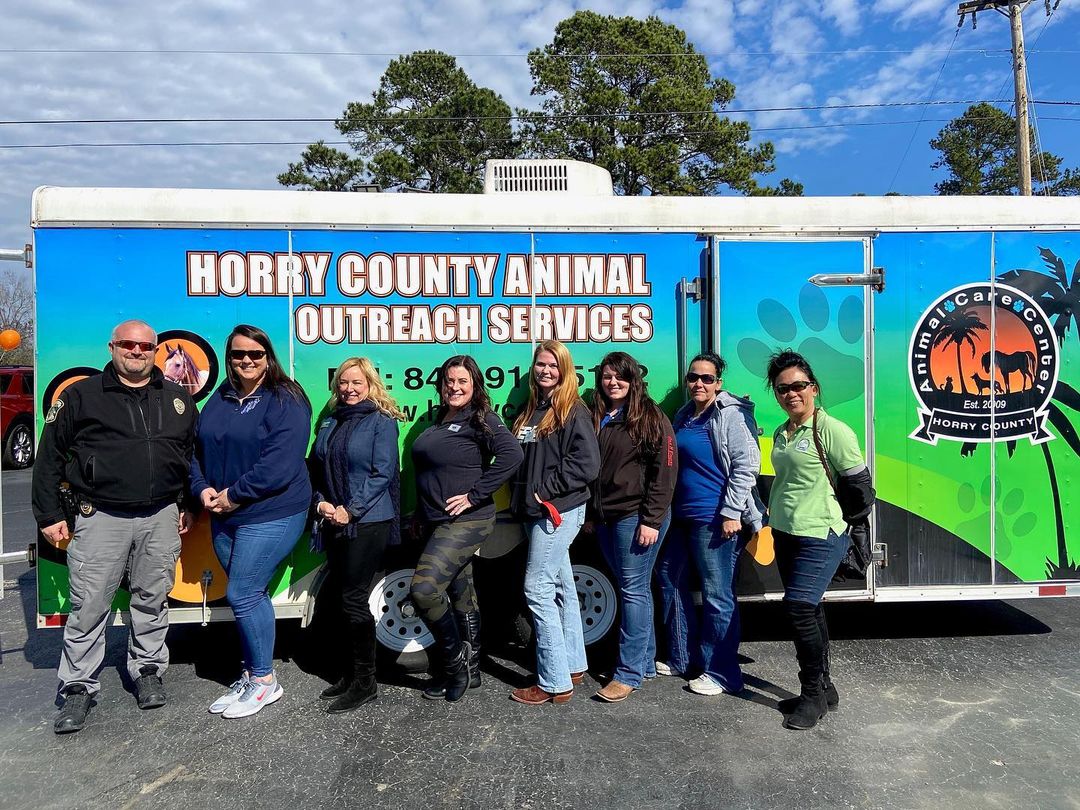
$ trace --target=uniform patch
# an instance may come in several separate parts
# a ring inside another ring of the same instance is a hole
[[[455,423],[448,426],[448,432],[458,432],[461,428],[460,424]]]
[[[51,423],[55,421],[64,404],[63,400],[59,399],[50,407],[44,421],[47,423]]]
[[[92,516],[96,511],[95,507],[89,501],[80,501],[79,506],[79,510],[82,515],[86,517]]]
[[[801,438],[796,444],[795,449],[799,452],[805,453],[809,451],[810,441],[808,438]]]
[[[175,410],[178,415],[182,415],[186,411],[186,406],[184,402],[179,398],[174,398],[173,405]]]

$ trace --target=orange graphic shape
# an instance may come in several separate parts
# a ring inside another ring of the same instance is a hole
[[[756,563],[763,566],[767,566],[773,563],[775,558],[774,540],[772,534],[771,527],[765,525],[760,531],[755,534],[746,546],[746,550],[752,557]]]
[[[54,404],[65,390],[73,384],[77,382],[88,378],[89,375],[85,374],[81,374],[77,375],[74,375],[64,380],[56,386],[56,388],[52,393],[50,405]]]
[[[212,577],[206,596],[208,602],[225,597],[227,577],[218,560],[212,545],[209,519],[204,513],[190,531],[181,537],[182,542],[181,555],[177,563],[175,585],[169,596],[178,601],[201,605],[203,598],[202,578],[205,571],[210,570]]]

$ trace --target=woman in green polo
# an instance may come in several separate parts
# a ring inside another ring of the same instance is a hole
[[[809,729],[840,702],[829,676],[827,623],[820,601],[848,548],[847,526],[822,459],[827,461],[832,477],[865,473],[866,467],[854,432],[845,424],[827,415],[815,402],[821,389],[809,363],[797,353],[786,349],[771,356],[767,372],[768,383],[788,419],[774,431],[771,459],[775,474],[769,502],[769,522],[773,534],[777,564],[785,590],[784,601],[793,628],[801,691],[800,697],[780,702],[787,729]]]

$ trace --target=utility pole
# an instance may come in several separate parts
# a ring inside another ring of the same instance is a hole
[[[959,4],[957,12],[960,18],[959,25],[962,26],[966,15],[971,13],[973,29],[977,26],[977,12],[993,9],[1010,17],[1016,117],[1017,157],[1020,174],[1020,195],[1032,196],[1031,153],[1028,108],[1026,64],[1022,13],[1032,0],[969,0]],[[1047,16],[1052,15],[1062,0],[1057,0],[1051,8],[1050,0],[1044,0]]]
[[[1028,3],[1010,0],[1009,9],[1012,43],[1018,160],[1020,175],[1020,194],[1024,196],[1032,196],[1032,189],[1030,134],[1028,118],[1027,78],[1024,48],[1022,12]]]

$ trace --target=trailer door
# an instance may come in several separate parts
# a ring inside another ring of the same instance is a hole
[[[762,466],[760,482],[765,500],[773,475],[770,457],[773,431],[787,418],[766,386],[765,375],[769,354],[781,348],[791,348],[807,357],[821,383],[820,405],[854,429],[873,472],[872,399],[872,293],[867,285],[871,280],[871,238],[795,238],[786,240],[715,237],[712,244],[712,343],[727,362],[723,387],[733,394],[750,397],[756,404],[755,413],[761,435]],[[745,597],[779,598],[783,592],[774,563],[771,533],[766,528],[750,545],[740,565],[738,593]],[[833,598],[867,598],[872,590],[872,569],[866,578],[832,585]]]

